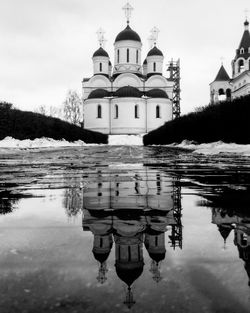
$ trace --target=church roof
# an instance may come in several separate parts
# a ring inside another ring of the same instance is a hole
[[[228,81],[230,78],[223,65],[221,65],[221,66],[216,77],[214,81]]]
[[[91,92],[88,97],[88,99],[102,98],[107,97],[109,96],[109,92],[107,90],[99,88],[100,89],[96,89]]]
[[[246,20],[244,23],[245,29],[238,49],[245,48],[243,49],[248,49],[250,46],[250,34],[248,28],[249,22]]]
[[[141,42],[140,36],[133,30],[131,29],[129,25],[127,25],[127,27],[122,31],[118,34],[115,40],[115,42],[121,41],[124,40],[131,40]]]
[[[116,264],[115,264],[117,276],[129,286],[131,286],[136,279],[142,274],[144,265],[145,264],[141,261],[137,261],[139,262],[130,262],[124,263],[116,262]]]
[[[108,53],[101,47],[99,49],[94,52],[93,57],[101,56],[108,57],[109,57]]]
[[[146,92],[146,96],[150,97],[151,98],[167,98],[167,99],[169,98],[166,92],[160,89],[152,89]]]
[[[115,92],[114,96],[119,97],[141,97],[142,95],[140,91],[136,88],[131,86],[125,86],[120,88]]]
[[[160,50],[155,46],[148,52],[147,56],[157,56],[155,55],[163,56],[163,54],[161,50]]]

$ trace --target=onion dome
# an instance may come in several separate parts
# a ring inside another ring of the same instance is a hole
[[[147,65],[147,59],[145,59],[143,63],[143,65]]]
[[[94,254],[95,259],[101,263],[105,262],[107,260],[110,253],[110,252],[101,253],[96,251],[93,251],[93,256]]]
[[[137,88],[130,86],[126,86],[119,88],[115,93],[114,95],[117,97],[141,97],[142,95],[142,94]]]
[[[122,263],[116,262],[116,272],[119,278],[123,281],[129,286],[131,286],[136,279],[142,274],[144,265],[143,261],[138,261],[140,262],[132,263]]]
[[[160,50],[155,46],[148,52],[147,56],[163,56],[163,54],[161,50]]]
[[[99,49],[94,52],[93,57],[101,56],[105,57],[109,57],[108,53],[101,47]]]
[[[231,225],[221,224],[222,225],[218,225],[218,229],[220,233],[224,240],[225,242],[230,233],[232,229],[232,226]]]
[[[88,97],[88,99],[102,98],[107,97],[109,96],[109,92],[107,90],[99,88],[100,89],[96,89],[91,92]]]
[[[140,36],[134,31],[131,29],[129,25],[127,25],[127,27],[122,31],[118,34],[115,40],[115,42],[116,42],[124,40],[131,40],[141,42]]]
[[[152,98],[164,98],[168,99],[169,98],[166,92],[160,89],[152,89],[146,92],[146,96]]]
[[[149,253],[150,258],[158,263],[163,260],[165,259],[165,257],[166,253],[164,252],[165,253],[150,252]]]

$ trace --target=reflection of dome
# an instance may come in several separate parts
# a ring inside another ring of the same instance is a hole
[[[158,263],[163,260],[165,259],[166,252],[165,254],[165,252],[163,253],[149,252],[149,256],[150,256],[152,260],[156,261]]]
[[[226,225],[220,224],[222,225],[218,225],[218,229],[220,233],[224,240],[225,242],[230,233],[232,229],[232,226],[230,225]]]
[[[167,98],[168,100],[168,96],[165,91],[164,91],[160,89],[153,89],[151,90],[150,90],[146,92],[146,96],[153,98]]]
[[[101,253],[93,250],[93,254],[95,258],[95,259],[101,263],[105,262],[107,259],[110,253],[110,252]]]
[[[125,40],[131,40],[141,42],[141,40],[139,36],[136,32],[131,29],[129,25],[127,25],[127,27],[122,31],[118,34],[115,40],[115,42]]]
[[[108,53],[101,47],[99,49],[94,52],[93,57],[101,56],[105,57],[109,57]]]
[[[88,99],[101,98],[107,97],[109,96],[109,92],[106,90],[100,88],[95,90],[94,90],[89,94]]]
[[[125,86],[120,88],[115,92],[115,96],[120,97],[141,97],[141,93],[137,88],[130,86]]]
[[[160,50],[155,46],[148,52],[147,56],[163,56],[163,54],[161,50]]]
[[[143,270],[144,263],[143,261],[139,261],[135,263],[124,263],[116,262],[115,267],[116,265],[116,272],[119,278],[123,281],[129,286],[131,286],[136,279],[142,274]]]

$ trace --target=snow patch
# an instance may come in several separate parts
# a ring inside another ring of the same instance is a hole
[[[139,135],[109,135],[108,138],[108,145],[139,145],[139,146],[143,145],[143,134]]]
[[[0,148],[43,148],[54,147],[52,148],[58,147],[83,146],[87,145],[82,141],[80,140],[73,142],[69,142],[63,139],[64,140],[56,140],[49,138],[44,137],[31,140],[30,139],[22,140],[15,139],[11,137],[6,137],[6,138],[0,141]]]
[[[193,150],[194,153],[196,153],[208,155],[215,155],[221,153],[232,153],[239,154],[247,156],[250,156],[250,144],[242,145],[244,144],[226,143],[225,143],[221,141],[211,143],[197,144],[191,141],[185,140],[182,143],[178,144],[172,144],[167,146],[182,148]]]

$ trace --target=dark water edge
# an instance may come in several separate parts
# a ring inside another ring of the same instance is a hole
[[[14,150],[0,157],[0,267],[0,312],[203,312],[249,312],[250,296],[249,280],[250,268],[250,186],[250,158],[227,154],[212,156],[199,155],[182,149],[159,147],[115,146],[86,147],[55,149]]]

